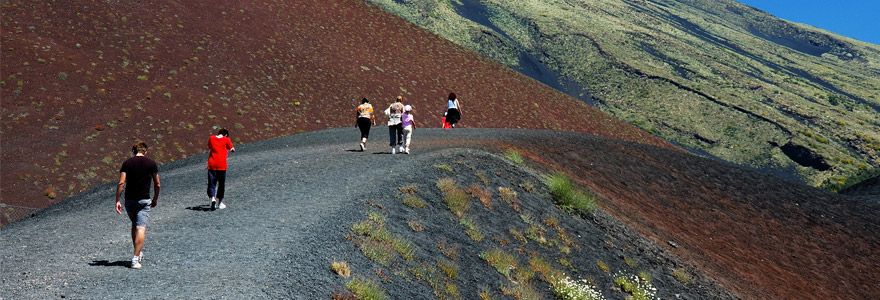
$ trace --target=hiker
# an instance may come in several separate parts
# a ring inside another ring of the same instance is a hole
[[[206,147],[209,149],[209,156],[207,164],[208,176],[207,194],[210,199],[210,209],[214,211],[217,206],[221,209],[225,209],[227,205],[223,202],[225,191],[225,186],[227,166],[227,160],[228,152],[235,152],[235,149],[231,141],[228,137],[229,133],[227,129],[220,129],[217,135],[210,137]]]
[[[361,135],[361,141],[359,147],[361,152],[365,150],[365,144],[369,136],[371,126],[375,126],[373,111],[373,107],[372,106],[367,98],[363,98],[362,103],[357,107],[356,112],[357,112],[356,127],[360,129]]]
[[[447,109],[444,114],[446,123],[449,123],[451,128],[455,128],[456,123],[460,122],[461,116],[461,109],[459,101],[455,93],[450,93],[448,97],[447,105]]]
[[[413,130],[416,126],[416,122],[415,122],[413,117],[414,111],[411,105],[406,105],[404,108],[404,113],[401,117],[404,137],[405,141],[404,146],[402,152],[408,154],[410,153],[410,144]]]
[[[156,207],[160,189],[160,182],[158,174],[158,164],[153,160],[146,157],[148,146],[143,142],[138,142],[131,146],[132,156],[122,164],[120,171],[120,177],[117,185],[115,207],[117,214],[122,214],[122,205],[119,199],[125,191],[125,210],[131,222],[131,236],[134,249],[130,267],[134,269],[140,269],[144,256],[142,249],[145,239],[146,225],[150,209]],[[151,181],[153,186],[153,195],[151,200],[150,193],[150,185]]]
[[[389,118],[388,123],[390,140],[391,154],[395,154],[399,147],[402,152],[402,143],[403,129],[401,121],[401,116],[405,107],[402,103],[402,96],[397,96],[396,101],[389,106],[384,112]]]

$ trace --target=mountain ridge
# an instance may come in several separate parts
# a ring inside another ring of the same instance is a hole
[[[837,191],[879,173],[880,92],[876,75],[880,73],[880,46],[854,40],[808,26],[789,22],[738,2],[690,0],[680,1],[560,1],[552,3],[463,0],[430,4],[407,1],[371,0],[377,5],[435,33],[539,80],[545,81],[554,78],[530,73],[516,57],[526,53],[558,75],[558,83],[544,83],[559,88],[569,94],[678,145],[730,162],[759,170],[774,169],[790,170],[788,177],[807,184]],[[800,163],[779,148],[790,143],[808,150],[830,168],[818,169]]]

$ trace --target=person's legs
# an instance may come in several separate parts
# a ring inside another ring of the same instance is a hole
[[[133,251],[133,256],[140,256],[143,246],[145,239],[145,226],[132,226],[131,230],[131,234],[133,245],[134,253]]]
[[[207,185],[207,193],[208,197],[213,199],[214,198],[216,194],[215,187],[217,183],[217,180],[215,174],[216,170],[211,170],[209,169],[207,173],[208,175],[207,180],[208,178]]]
[[[397,137],[397,146],[402,148],[403,142],[403,125],[401,124],[399,124],[394,127],[396,127]]]
[[[225,193],[225,182],[227,170],[215,170],[215,176],[217,184],[217,190],[216,197],[218,201],[218,203],[222,203]]]
[[[131,268],[141,268],[140,259],[145,239],[145,230],[147,221],[149,214],[151,199],[143,199],[141,200],[126,200],[125,205],[126,212],[131,221],[131,234],[133,249],[133,254]]]
[[[404,132],[405,139],[404,148],[407,153],[409,150],[412,135],[413,129],[412,131],[412,127],[408,127],[404,129]]]
[[[396,131],[395,126],[389,126],[389,134],[390,142],[389,144],[392,149],[391,148],[391,153],[394,154],[396,150],[397,140],[396,142],[397,135]]]

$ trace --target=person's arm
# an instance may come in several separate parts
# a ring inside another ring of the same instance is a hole
[[[117,214],[122,214],[122,206],[120,200],[121,197],[124,190],[125,183],[126,179],[126,173],[124,172],[120,172],[120,177],[117,185],[115,201],[115,207]]]
[[[158,199],[160,192],[160,186],[161,186],[158,173],[154,173],[152,176],[153,182],[153,186],[154,192],[152,200],[150,207],[155,207],[157,204]]]
[[[231,140],[227,140],[229,151],[234,152],[235,152],[235,150],[234,146],[231,142]]]
[[[455,102],[455,104],[459,112],[459,113],[463,113],[460,103],[458,99],[456,99]]]

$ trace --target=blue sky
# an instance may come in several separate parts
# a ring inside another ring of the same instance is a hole
[[[877,21],[880,17],[880,0],[843,0],[839,1],[819,0],[736,0],[742,3],[759,9],[786,20],[794,22],[807,24],[863,41],[880,44],[880,25]]]

